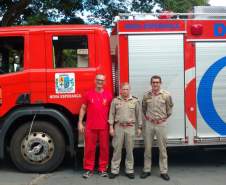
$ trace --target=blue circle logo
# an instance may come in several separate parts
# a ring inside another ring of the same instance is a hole
[[[200,84],[198,88],[198,93],[197,95],[199,110],[203,118],[210,127],[216,132],[221,135],[226,135],[226,124],[217,113],[213,103],[212,94],[212,90],[215,78],[216,78],[218,74],[226,65],[226,57],[223,57],[217,61],[212,65],[211,65],[205,73],[200,82]]]

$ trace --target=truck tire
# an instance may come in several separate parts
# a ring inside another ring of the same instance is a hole
[[[35,121],[32,129],[30,135],[29,134],[30,127],[30,123],[26,123],[17,129],[12,137],[10,144],[10,155],[13,162],[20,171],[27,172],[34,172],[43,173],[50,172],[56,169],[62,162],[64,158],[65,152],[65,142],[64,138],[62,134],[57,127],[48,122],[42,121]]]

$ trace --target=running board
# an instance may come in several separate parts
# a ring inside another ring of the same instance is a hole
[[[216,145],[217,144],[226,144],[226,137],[199,137],[195,136],[194,139],[194,143],[197,144],[208,144],[208,145],[212,144]]]
[[[168,139],[167,140],[167,145],[170,146],[180,146],[187,145],[188,143],[188,142],[187,138],[170,138]],[[143,138],[136,138],[135,143],[135,148],[144,147],[144,142]],[[154,139],[153,147],[154,146],[158,146],[157,141],[157,139]]]

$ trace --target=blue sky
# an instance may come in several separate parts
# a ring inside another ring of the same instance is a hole
[[[209,3],[213,6],[226,6],[226,1],[224,0],[209,0]]]

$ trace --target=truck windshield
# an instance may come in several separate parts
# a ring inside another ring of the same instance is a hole
[[[11,37],[0,37],[0,75],[15,72],[22,71],[23,69],[24,43],[24,38],[20,36],[13,36]]]

